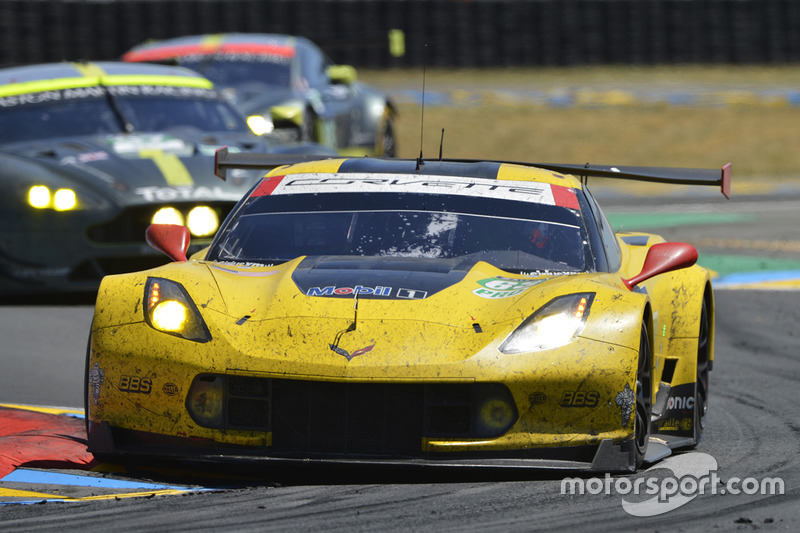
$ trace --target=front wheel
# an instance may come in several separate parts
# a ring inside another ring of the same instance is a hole
[[[647,327],[644,322],[641,327],[640,345],[636,382],[635,442],[635,465],[637,469],[643,464],[649,442],[652,407],[652,379],[651,352]]]

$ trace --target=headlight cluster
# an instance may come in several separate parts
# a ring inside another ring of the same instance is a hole
[[[198,237],[207,237],[213,235],[217,230],[219,226],[219,217],[216,210],[208,206],[196,206],[189,211],[186,216],[179,210],[173,207],[164,207],[159,209],[152,218],[151,223],[156,224],[164,224],[185,225],[193,236]]]
[[[211,340],[211,335],[197,308],[182,285],[176,282],[162,278],[147,278],[145,286],[144,303],[144,313],[146,322],[154,329],[189,340],[204,343]]]
[[[501,352],[508,354],[539,351],[556,348],[568,344],[583,331],[595,294],[591,293],[578,293],[558,297],[550,301],[530,316],[506,338],[499,348]]]
[[[248,117],[247,118],[247,123],[251,130],[257,135],[261,135],[272,132],[274,130],[274,126],[271,120],[269,120],[263,116],[259,115],[253,115]]]
[[[78,208],[78,201],[77,196],[74,190],[69,188],[61,188],[53,191],[45,185],[35,185],[28,190],[28,204],[37,209],[53,209],[57,211],[64,211],[73,210]]]

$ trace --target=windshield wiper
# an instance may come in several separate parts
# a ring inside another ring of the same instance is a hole
[[[123,132],[128,133],[132,133],[134,129],[133,123],[127,120],[127,119],[119,107],[114,97],[105,85],[101,84],[100,85],[105,95],[109,105],[121,127]]]

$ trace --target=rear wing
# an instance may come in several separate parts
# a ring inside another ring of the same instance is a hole
[[[269,170],[277,167],[327,159],[331,159],[339,156],[303,154],[281,153],[270,154],[229,152],[228,146],[218,148],[215,154],[214,169],[215,175],[226,182],[228,169]]]
[[[731,162],[718,169],[667,167],[648,167],[559,164],[522,162],[495,160],[443,159],[444,162],[478,163],[482,162],[505,163],[536,167],[585,179],[589,177],[623,179],[670,184],[719,186],[722,193],[726,198],[730,198],[731,190]],[[281,166],[337,157],[329,156],[299,154],[230,153],[226,146],[217,150],[215,157],[215,174],[225,181],[227,170],[233,168],[269,170]]]
[[[584,179],[589,177],[602,178],[624,179],[669,184],[719,186],[722,193],[726,198],[730,199],[731,189],[731,179],[732,163],[727,163],[720,169],[674,167],[647,167],[619,166],[585,165],[496,161],[497,162],[537,167],[564,174],[569,174]],[[469,162],[477,162],[477,160],[464,160],[456,161]]]

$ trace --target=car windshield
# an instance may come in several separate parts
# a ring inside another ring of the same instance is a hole
[[[209,89],[159,86],[130,86],[124,87],[92,88],[54,91],[10,97],[0,99],[0,143],[21,142],[52,138],[102,134],[116,134],[128,132],[158,132],[177,127],[191,127],[206,131],[248,132],[248,128],[242,117],[227,103],[219,99],[216,92]]]
[[[462,259],[468,262],[486,261],[508,271],[584,271],[594,267],[587,263],[587,239],[580,210],[550,205],[459,196],[408,194],[367,194],[337,194],[264,197],[243,206],[243,211],[223,229],[208,258],[213,260],[272,264],[287,261],[300,256],[338,256],[393,257],[428,259]],[[318,196],[325,196],[324,206]]]
[[[289,61],[283,57],[264,54],[228,54],[215,56],[188,56],[180,59],[180,65],[195,70],[219,86],[228,87],[235,87],[250,83],[256,83],[283,88],[289,88],[291,79]]]

